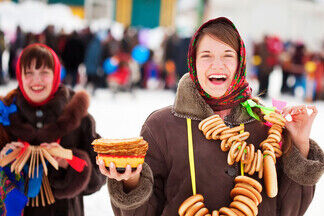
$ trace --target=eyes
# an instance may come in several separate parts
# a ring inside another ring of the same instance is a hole
[[[208,53],[204,54],[206,53],[199,55],[198,58],[205,59],[214,58],[214,55],[210,53]],[[225,55],[224,53],[221,57],[221,58],[228,59],[235,59],[236,57],[236,55],[227,53]]]
[[[41,76],[48,76],[52,73],[51,70],[47,69],[42,69],[36,72],[33,70],[27,69],[24,73],[24,74],[26,77],[30,77],[34,75],[39,74]]]

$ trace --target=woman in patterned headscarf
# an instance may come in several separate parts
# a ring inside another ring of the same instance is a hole
[[[108,186],[112,205],[115,215],[178,215],[178,209],[182,202],[192,195],[194,182],[198,193],[204,196],[204,204],[210,211],[231,205],[230,193],[234,185],[234,177],[240,175],[239,168],[236,163],[230,166],[227,162],[227,153],[220,150],[220,140],[208,140],[198,128],[200,121],[217,113],[229,128],[244,123],[244,131],[251,133],[246,143],[252,143],[258,150],[261,142],[267,137],[268,127],[263,124],[263,113],[257,99],[251,98],[251,90],[246,79],[246,60],[244,43],[232,22],[222,17],[205,22],[198,30],[192,38],[188,54],[189,73],[184,75],[180,80],[174,105],[153,112],[144,123],[141,134],[150,145],[146,156],[145,163],[132,173],[129,166],[124,174],[117,173],[113,163],[109,168],[109,172],[99,160],[98,162],[102,173],[109,177]],[[285,108],[281,115],[291,114],[294,120],[286,123],[286,128],[283,133],[285,153],[277,162],[278,185],[278,195],[271,199],[262,191],[263,202],[258,206],[258,213],[263,216],[286,215],[303,215],[313,198],[316,183],[324,170],[324,154],[320,148],[309,136],[312,123],[317,113],[316,107],[310,106],[314,113],[309,118],[305,106]],[[195,178],[191,178],[192,173],[188,153],[191,138],[193,145]],[[255,175],[251,178],[257,179]],[[253,104],[257,106],[252,108]]]

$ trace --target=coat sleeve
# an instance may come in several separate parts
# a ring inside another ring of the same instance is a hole
[[[83,192],[86,188],[89,183],[91,175],[92,169],[93,168],[90,164],[91,164],[88,154],[84,151],[76,148],[72,148],[73,155],[85,160],[88,165],[89,166],[85,166],[83,171],[79,173],[70,166],[66,169],[60,169],[56,171],[51,167],[52,172],[49,176],[50,181],[54,196],[59,199],[71,199],[77,196]]]
[[[315,185],[318,181],[323,173],[324,169],[324,156],[323,152],[319,146],[318,146],[314,140],[310,140],[310,149],[308,157],[306,158],[303,157],[294,145],[287,154],[283,156],[282,161],[282,169],[278,171],[279,186],[278,201],[278,207],[279,215],[299,216],[304,215],[312,200],[314,196],[315,190]]]
[[[110,195],[112,207],[116,216],[162,215],[165,201],[164,190],[164,183],[163,179],[165,179],[167,175],[165,161],[158,144],[151,133],[149,126],[145,123],[142,129],[141,134],[145,140],[149,143],[148,151],[145,159],[146,163],[143,164],[143,171],[142,171],[139,185],[132,191],[127,194],[123,191],[121,182],[109,179],[108,182],[108,187]]]
[[[72,149],[73,155],[85,161],[87,165],[84,167],[83,171],[79,173],[70,166],[66,169],[60,169],[57,171],[52,170],[51,175],[49,175],[50,180],[53,191],[55,197],[59,199],[69,199],[81,194],[85,195],[93,193],[99,190],[105,181],[105,177],[101,174],[96,164],[94,151],[92,150],[91,143],[94,139],[99,138],[99,135],[95,131],[95,123],[91,115],[89,115],[82,120],[80,131],[80,135],[81,139],[80,143]]]
[[[105,184],[106,178],[104,175],[102,175],[97,164],[96,163],[96,157],[97,153],[95,153],[91,144],[95,138],[96,139],[100,138],[100,136],[96,132],[95,126],[95,122],[92,116],[89,114],[88,116],[83,119],[82,126],[82,130],[83,140],[82,144],[80,148],[86,152],[88,153],[90,161],[89,166],[92,166],[92,170],[90,176],[90,180],[83,192],[84,196],[85,195],[91,194],[97,191]]]

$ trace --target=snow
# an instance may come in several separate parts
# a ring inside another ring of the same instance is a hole
[[[173,104],[175,94],[170,91],[157,90],[153,91],[143,90],[135,90],[131,93],[119,93],[115,95],[108,89],[99,89],[91,99],[91,103],[89,111],[95,118],[97,125],[97,131],[102,137],[109,138],[122,138],[138,136],[142,125],[150,113],[160,108]],[[87,216],[108,215],[114,215],[111,208],[107,186],[103,186],[100,191],[92,195],[86,196],[84,198],[85,213]],[[320,124],[324,121],[324,101],[318,101],[313,104],[317,106],[318,114],[314,122],[311,134],[311,137],[317,141],[320,146],[324,149],[324,144],[323,129]],[[323,215],[324,209],[323,203],[324,197],[324,179],[323,177],[317,185],[314,198],[305,216],[318,215]],[[278,99],[287,101],[289,105],[304,104],[300,99],[287,96],[282,96],[278,95],[280,72],[275,71],[270,79],[270,94]],[[0,86],[0,95],[6,94],[9,90],[14,88],[18,84],[14,83],[10,83],[7,87]],[[265,100],[266,105],[271,105],[271,99]]]
[[[74,30],[82,29],[85,25],[84,21],[80,18],[74,15],[69,7],[63,4],[54,4],[48,5],[43,2],[33,1],[26,1],[19,4],[14,3],[9,1],[0,2],[0,29],[4,30],[5,32],[13,34],[16,28],[16,25],[20,25],[23,31],[28,32],[39,33],[43,31],[46,27],[48,25],[52,24],[56,26],[58,30],[64,29],[66,32],[70,32]]]

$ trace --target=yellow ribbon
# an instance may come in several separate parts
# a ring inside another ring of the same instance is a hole
[[[244,176],[244,169],[242,161],[241,162],[241,175]],[[240,126],[243,126],[243,128],[240,132],[241,135],[244,131],[244,124],[240,124]],[[244,148],[244,150],[245,150],[245,149]]]
[[[193,147],[192,132],[191,119],[187,118],[187,123],[188,141],[188,147],[189,157],[190,169],[191,179],[192,185],[193,195],[196,195],[196,182],[195,173],[194,156]]]

